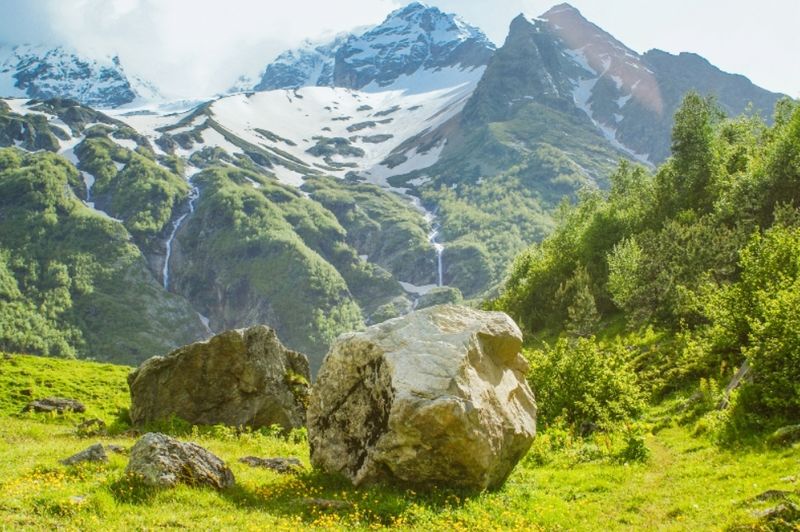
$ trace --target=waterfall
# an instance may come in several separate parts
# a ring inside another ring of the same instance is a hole
[[[166,252],[162,275],[164,288],[169,290],[170,268],[170,262],[172,254],[172,248],[174,240],[185,219],[195,210],[195,203],[200,195],[199,188],[193,185],[189,194],[189,212],[183,214],[173,222],[173,227],[166,244]],[[186,180],[192,185],[191,176]]]
[[[443,279],[443,253],[445,248],[444,245],[438,242],[439,232],[439,227],[438,224],[433,226],[432,230],[429,234],[429,240],[435,250],[437,258],[437,286],[440,287],[444,286]]]
[[[423,214],[425,220],[431,228],[431,230],[428,235],[428,240],[434,249],[437,259],[437,286],[440,287],[444,286],[443,273],[443,254],[446,247],[439,241],[440,231],[440,225],[437,219],[436,213],[428,210],[423,206],[419,198],[410,194],[408,189],[396,189],[409,198],[414,206]]]

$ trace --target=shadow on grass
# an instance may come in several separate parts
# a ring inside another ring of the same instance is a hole
[[[312,522],[325,515],[330,515],[346,522],[387,525],[393,524],[413,506],[433,511],[458,508],[469,500],[478,496],[480,492],[440,487],[435,487],[417,491],[413,486],[378,485],[356,489],[346,478],[317,471],[312,471],[293,476],[288,476],[278,481],[253,488],[238,484],[220,494],[237,507],[265,510],[276,515],[288,517],[298,517],[305,522]]]
[[[126,474],[122,474],[118,479],[110,483],[107,488],[114,499],[119,503],[138,505],[146,504],[150,503],[163,488],[159,488],[147,485],[138,477]]]

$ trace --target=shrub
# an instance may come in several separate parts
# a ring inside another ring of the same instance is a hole
[[[638,385],[636,376],[624,357],[621,348],[604,349],[592,338],[580,338],[575,340],[559,339],[554,346],[546,346],[529,354],[531,365],[530,381],[536,393],[539,407],[539,422],[546,427],[561,415],[572,426],[607,425],[616,421],[628,420],[640,414],[644,406],[642,393]]]
[[[756,235],[741,254],[742,278],[719,301],[720,307],[713,314],[723,326],[718,333],[745,340],[743,350],[752,367],[753,379],[750,391],[741,398],[749,403],[749,409],[767,416],[793,417],[800,409],[800,229],[775,226],[762,236]]]

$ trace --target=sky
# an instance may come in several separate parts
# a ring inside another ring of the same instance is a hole
[[[128,72],[154,82],[169,96],[204,97],[229,88],[241,74],[254,76],[282,51],[300,44],[305,39],[322,39],[353,28],[380,23],[388,13],[408,2],[398,0],[113,0],[0,0],[0,43],[67,44],[88,55],[118,54]],[[647,0],[575,0],[570,2],[590,20],[639,53],[655,47],[673,53],[689,51],[702,55],[722,70],[742,74],[764,88],[800,98],[800,38],[796,30],[800,15],[800,1],[794,0]],[[499,46],[505,38],[510,21],[521,12],[534,18],[551,7],[556,0],[429,0],[425,3],[457,14],[485,31]]]

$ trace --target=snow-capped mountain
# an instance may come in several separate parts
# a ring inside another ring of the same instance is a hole
[[[253,87],[258,91],[297,88],[307,86],[333,86],[333,74],[336,52],[350,36],[349,34],[340,34],[330,41],[318,42],[308,40],[299,48],[283,52],[274,62],[269,65],[263,74],[261,80]]]
[[[350,35],[341,35],[326,44],[309,43],[298,49],[285,52],[267,68],[255,90],[289,89],[305,86],[331,86],[355,89],[379,90],[391,86],[406,77],[414,76],[416,86],[425,85],[429,88],[438,83],[438,88],[448,85],[453,72],[473,72],[479,75],[493,54],[495,47],[481,31],[454,15],[444,13],[437,8],[415,2],[390,14],[383,23],[369,30]]]
[[[40,99],[55,98],[70,98],[94,107],[111,108],[131,103],[138,98],[151,99],[158,97],[158,91],[153,85],[137,78],[128,77],[117,56],[100,59],[92,59],[82,56],[75,51],[62,46],[56,47],[25,45],[0,47],[0,96],[25,97]]]

